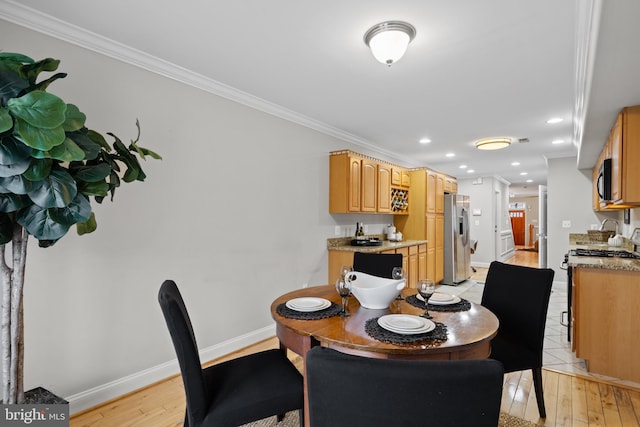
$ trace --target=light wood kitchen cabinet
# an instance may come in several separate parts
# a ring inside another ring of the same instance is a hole
[[[444,192],[449,193],[457,193],[457,180],[454,178],[449,176],[445,176],[444,181]]]
[[[361,212],[361,191],[362,183],[361,178],[362,162],[363,158],[350,152],[341,152],[339,153],[331,153],[330,158],[329,207],[329,213],[352,213]]]
[[[410,276],[409,251],[409,247],[402,247],[404,248],[399,248],[395,249],[395,253],[400,254],[402,254],[403,258],[403,269],[408,280]]]
[[[573,271],[573,293],[574,297],[572,306],[573,330],[573,338],[577,357],[585,359],[588,371],[629,381],[640,382],[640,366],[637,362],[637,358],[640,353],[640,322],[637,321],[640,304],[640,272],[623,270],[575,267]]]
[[[418,253],[418,245],[408,247],[408,265],[407,286],[412,288],[416,288],[419,276]]]
[[[391,185],[397,186],[401,186],[402,182],[402,175],[403,171],[399,168],[394,167],[392,168],[391,181]]]
[[[410,188],[411,180],[410,174],[409,171],[405,170],[402,170],[401,175],[401,187],[406,188]]]
[[[431,171],[426,171],[426,213],[436,213],[436,199],[437,185],[437,181],[438,173]]]
[[[398,187],[409,188],[411,183],[410,174],[408,170],[402,168],[394,167],[392,169],[392,178],[391,185]]]
[[[427,244],[418,245],[418,280],[428,278],[427,267]]]
[[[375,161],[367,159],[362,159],[362,185],[361,190],[362,194],[361,211],[370,213],[377,212],[377,187],[378,165]]]
[[[391,192],[392,170],[391,165],[381,164],[377,164],[377,212],[384,213],[391,213]]]
[[[402,232],[406,239],[427,240],[426,246],[423,257],[425,264],[425,271],[423,275],[419,273],[419,279],[428,278],[438,282],[444,278],[444,217],[442,213],[436,213],[436,200],[441,199],[442,211],[444,206],[444,189],[445,175],[426,169],[410,170],[411,180],[411,198],[412,202],[409,207],[409,217],[395,217],[394,223],[398,230]],[[442,193],[436,193],[439,186]],[[437,185],[439,177],[441,185]]]
[[[330,152],[329,213],[376,213],[400,215],[407,215],[409,203],[409,181],[405,176],[409,172],[388,162],[376,159],[347,150]]]
[[[436,260],[435,265],[435,278],[436,284],[443,280],[444,276],[444,216],[436,214],[435,217],[435,256]]]
[[[441,174],[436,174],[436,180],[435,203],[435,212],[439,214],[444,214],[444,204],[445,182],[445,176]]]
[[[428,244],[427,255],[427,270],[428,274],[427,278],[431,279],[437,282],[436,279],[436,223],[436,214],[429,214],[426,219],[427,235]]]
[[[624,107],[617,117],[604,147],[592,172],[593,186],[593,205],[595,210],[607,210],[627,208],[640,206],[640,106]],[[610,158],[612,162],[611,167],[612,171],[611,180],[612,199],[610,203],[600,202],[598,197],[597,182],[600,166],[604,160]]]

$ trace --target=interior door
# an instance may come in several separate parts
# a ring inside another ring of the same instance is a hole
[[[539,249],[538,254],[539,268],[547,268],[547,186],[539,186]]]
[[[509,212],[511,223],[514,240],[514,244],[516,245],[525,246],[525,225],[526,219],[524,210],[510,210]]]

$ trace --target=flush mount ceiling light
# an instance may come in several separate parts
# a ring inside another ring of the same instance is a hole
[[[489,138],[485,138],[475,141],[475,147],[482,150],[495,150],[505,148],[509,146],[512,142],[512,138],[506,137],[491,137]]]
[[[397,61],[403,56],[407,49],[409,42],[416,36],[416,30],[411,24],[400,21],[386,21],[372,27],[364,34],[364,42],[371,50],[375,58],[380,62],[389,66]]]

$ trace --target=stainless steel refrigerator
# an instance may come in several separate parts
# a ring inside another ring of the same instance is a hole
[[[469,196],[454,194],[445,194],[444,217],[444,277],[441,283],[449,285],[455,285],[471,278],[470,253],[469,218]]]

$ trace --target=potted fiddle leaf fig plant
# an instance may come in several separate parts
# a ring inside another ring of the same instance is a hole
[[[144,181],[145,176],[138,159],[152,158],[161,159],[159,155],[138,145],[140,127],[136,120],[138,136],[127,147],[115,134],[107,133],[114,140],[111,147],[100,133],[85,127],[85,116],[77,106],[67,103],[47,90],[55,80],[66,77],[66,73],[56,73],[45,79],[37,81],[41,73],[57,71],[60,60],[48,58],[38,61],[21,54],[0,52],[0,273],[2,284],[1,340],[2,350],[2,400],[4,404],[24,403],[25,399],[23,384],[23,289],[28,238],[32,236],[38,240],[40,247],[52,247],[74,224],[79,235],[90,233],[96,229],[96,221],[91,202],[101,203],[107,197],[113,200],[115,190],[123,182]],[[10,246],[12,254],[5,253]]]

